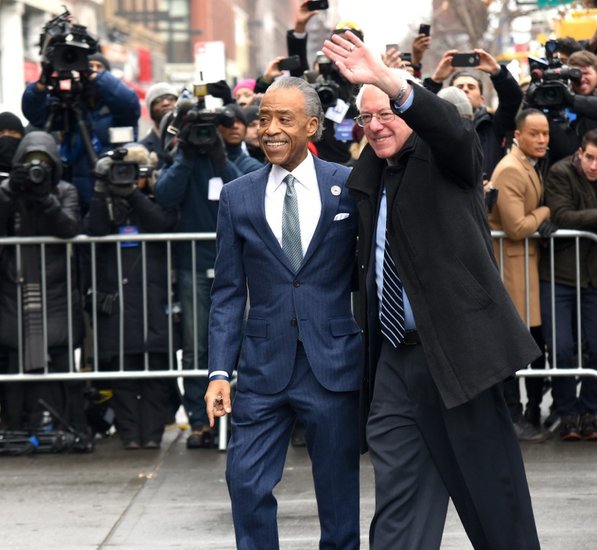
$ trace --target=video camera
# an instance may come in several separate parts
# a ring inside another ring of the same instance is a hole
[[[325,112],[330,107],[334,106],[340,96],[340,86],[338,82],[332,78],[332,72],[333,66],[331,60],[321,52],[317,56],[316,60],[318,67],[318,75],[312,84],[318,95]]]
[[[99,179],[103,180],[110,184],[119,186],[128,186],[135,183],[142,178],[150,177],[153,171],[153,166],[143,165],[136,162],[132,162],[124,160],[128,153],[128,148],[121,147],[105,153],[103,156],[111,159],[107,174],[101,174],[96,171],[95,176]]]
[[[66,8],[65,11],[45,24],[40,35],[40,54],[43,62],[59,73],[69,73],[73,71],[83,72],[89,69],[88,56],[97,52],[98,40],[88,33],[85,26],[72,23],[70,12]]]
[[[166,149],[174,136],[176,137],[183,148],[188,147],[192,148],[201,154],[205,154],[212,150],[221,140],[217,128],[218,124],[230,129],[235,123],[235,115],[233,111],[225,107],[211,110],[206,108],[205,96],[210,95],[216,97],[220,96],[219,83],[193,85],[193,96],[191,97],[188,91],[184,92],[177,102],[166,130]]]
[[[531,76],[531,84],[527,93],[527,102],[529,106],[552,112],[561,112],[566,105],[566,96],[569,92],[568,87],[570,81],[580,81],[582,74],[580,70],[562,64],[559,57],[555,55],[557,51],[557,41],[549,40],[545,44],[546,59],[540,59],[529,56],[529,60]]]

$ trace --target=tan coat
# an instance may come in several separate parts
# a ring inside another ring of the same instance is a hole
[[[536,231],[543,221],[549,219],[551,213],[547,207],[542,206],[543,186],[539,176],[528,159],[517,146],[513,146],[511,151],[496,166],[491,179],[493,185],[498,191],[497,202],[489,217],[489,222],[491,229],[504,231],[509,237],[503,240],[503,261],[504,283],[522,319],[527,323],[527,315],[525,261],[525,243],[524,239]],[[539,277],[538,273],[539,245],[537,239],[529,239],[528,244],[529,259],[528,272],[530,295],[530,326],[541,326],[539,295]],[[500,240],[494,240],[494,250],[499,266],[500,262]]]

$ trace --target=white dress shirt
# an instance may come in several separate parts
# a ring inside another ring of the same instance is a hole
[[[300,224],[303,256],[305,255],[318,224],[321,212],[321,198],[313,158],[309,151],[305,160],[293,170],[292,174],[295,178],[295,188],[297,196]],[[290,172],[278,165],[273,165],[269,175],[265,193],[265,211],[266,219],[275,237],[282,247],[282,217],[284,200],[286,192],[286,183],[282,181]]]

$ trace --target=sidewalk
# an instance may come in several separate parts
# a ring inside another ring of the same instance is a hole
[[[181,549],[186,550],[229,550],[235,548],[228,497],[224,477],[226,455],[215,450],[187,450],[185,446],[186,432],[175,429],[167,432],[161,451],[124,451],[117,437],[98,441],[95,452],[89,455],[37,455],[16,458],[0,457],[0,548],[14,550],[58,549],[63,550],[114,549],[143,550]],[[553,439],[541,444],[524,444],[523,450],[543,550],[594,550],[597,546],[597,442],[564,443]],[[281,546],[283,550],[316,550],[319,530],[307,450],[290,448],[284,478],[277,491]],[[374,504],[372,471],[367,457],[362,457],[362,549],[368,549],[367,532]],[[451,508],[446,527],[442,550],[468,550],[472,548],[455,513]]]

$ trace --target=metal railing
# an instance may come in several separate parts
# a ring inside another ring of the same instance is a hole
[[[585,231],[559,229],[547,239],[543,239],[537,232],[524,240],[524,248],[525,304],[527,324],[530,317],[530,290],[529,267],[529,239],[536,239],[548,240],[548,246],[545,250],[549,250],[550,264],[550,301],[552,324],[552,348],[549,352],[549,358],[546,362],[546,369],[532,369],[529,364],[526,368],[518,370],[517,376],[541,377],[550,376],[588,376],[597,377],[597,370],[584,366],[583,345],[583,337],[581,307],[580,260],[580,239],[588,239],[597,243],[597,234]],[[577,368],[557,368],[557,318],[555,308],[555,263],[554,244],[556,239],[574,239],[576,266],[576,304]],[[504,251],[503,242],[507,237],[504,231],[491,231],[493,239],[499,241],[499,256],[498,260],[503,279]]]

